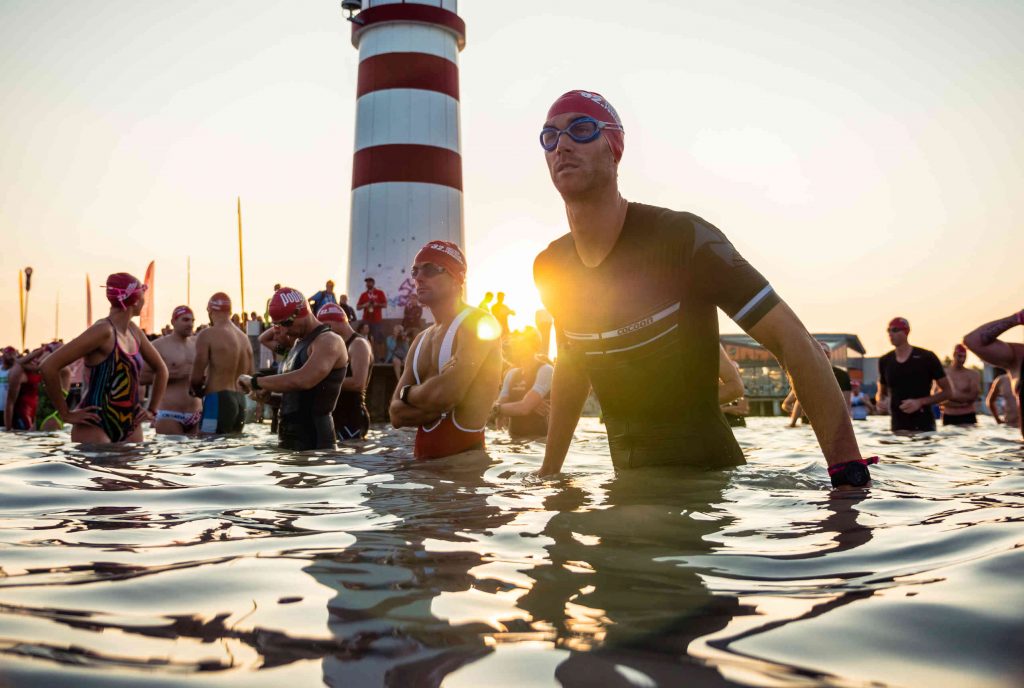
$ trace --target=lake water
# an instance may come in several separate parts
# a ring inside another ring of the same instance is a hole
[[[737,432],[750,464],[728,472],[688,475],[650,470],[614,476],[600,424],[585,418],[561,479],[535,480],[543,446],[489,436],[489,456],[416,464],[410,458],[411,433],[380,429],[367,441],[332,454],[279,452],[265,427],[251,426],[241,438],[199,441],[162,438],[135,448],[87,452],[69,445],[66,434],[0,435],[0,686],[547,686],[773,685],[1024,686],[1024,453],[1018,432],[991,424],[910,438],[892,437],[882,417],[856,425],[862,447],[883,457],[870,490],[833,495],[810,429],[789,429],[780,418],[755,420]]]

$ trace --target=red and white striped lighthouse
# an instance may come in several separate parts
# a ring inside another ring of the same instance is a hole
[[[364,278],[373,277],[389,298],[389,317],[401,316],[396,309],[413,288],[409,268],[418,249],[429,239],[444,239],[464,247],[458,56],[465,44],[465,24],[457,13],[457,0],[361,0],[361,10],[352,17],[352,43],[359,51],[356,127],[352,187],[348,290],[353,300],[364,290]]]

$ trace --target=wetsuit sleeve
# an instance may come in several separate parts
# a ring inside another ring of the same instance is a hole
[[[547,396],[550,392],[551,388],[553,369],[550,365],[545,364],[538,369],[533,387],[530,389],[543,398]]]
[[[781,300],[766,279],[744,259],[720,230],[696,216],[691,216],[694,231],[691,270],[694,287],[703,292],[710,301],[720,308],[741,327],[748,331]]]
[[[947,374],[938,357],[932,352],[928,352],[928,361],[927,361],[930,377],[934,380],[938,380],[946,376]]]

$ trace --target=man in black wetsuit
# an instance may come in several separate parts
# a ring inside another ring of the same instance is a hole
[[[937,356],[931,351],[909,345],[908,338],[910,327],[906,318],[896,317],[888,325],[888,336],[895,349],[882,356],[878,364],[879,375],[878,396],[882,410],[889,409],[892,431],[935,431],[936,425],[932,405],[951,398],[952,390],[946,372]],[[933,381],[939,386],[940,392],[931,394]]]
[[[617,172],[624,145],[624,133],[617,113],[604,98],[594,92],[572,91],[559,98],[549,111],[540,137],[553,184],[564,199],[571,232],[555,241],[535,259],[534,276],[545,306],[554,318],[559,348],[551,394],[549,430],[541,475],[560,471],[589,388],[593,387],[604,413],[612,460],[617,469],[669,464],[711,469],[743,464],[744,457],[717,403],[719,341],[716,308],[720,308],[779,359],[790,375],[813,426],[835,485],[862,485],[868,482],[867,462],[861,456],[838,384],[816,341],[758,271],[748,264],[719,230],[693,214],[628,202],[618,193]]]
[[[1024,308],[1015,314],[984,324],[965,336],[964,342],[968,348],[986,363],[1006,369],[1013,382],[1021,412],[1020,428],[1024,437],[1024,344],[999,340],[999,336],[1006,331],[1018,325],[1024,325]]]
[[[274,327],[283,339],[296,341],[281,366],[281,373],[276,375],[241,375],[237,383],[246,391],[264,391],[282,394],[280,409],[279,440],[281,448],[294,450],[329,449],[335,447],[336,434],[332,416],[348,366],[348,354],[343,340],[311,313],[308,302],[301,293],[286,286],[276,291],[270,302],[268,311]]]

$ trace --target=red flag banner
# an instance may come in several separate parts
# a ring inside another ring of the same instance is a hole
[[[145,302],[140,313],[140,326],[144,333],[150,334],[155,332],[154,325],[154,311],[155,291],[154,287],[155,277],[155,261],[151,261],[146,270],[144,282],[147,288],[145,296]]]

